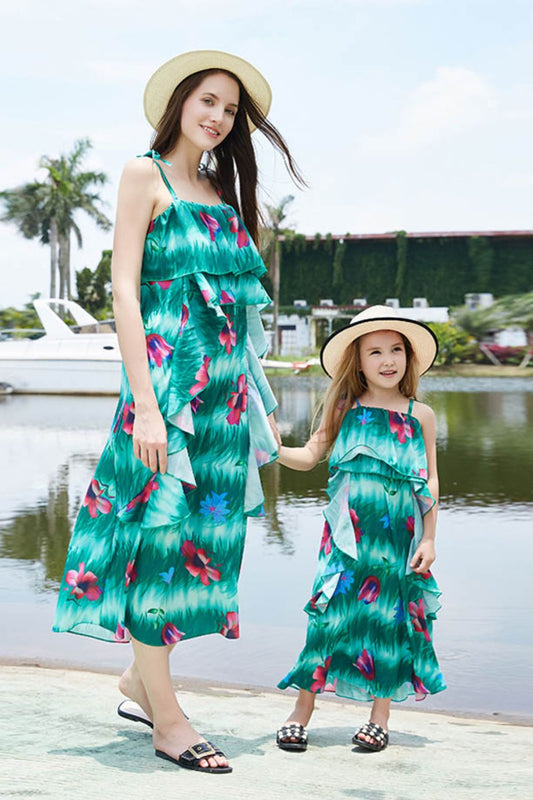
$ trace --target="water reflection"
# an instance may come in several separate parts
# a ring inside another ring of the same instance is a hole
[[[525,558],[511,570],[501,570],[501,534],[512,532],[516,552],[531,552],[530,517],[533,502],[533,380],[524,383],[498,381],[483,392],[458,379],[451,384],[427,379],[423,388],[423,397],[435,410],[438,422],[438,446],[443,511],[439,523],[438,581],[445,593],[445,607],[437,628],[444,671],[452,687],[432,707],[486,709],[492,707],[533,713],[533,698],[526,698],[533,643],[525,641],[531,607]],[[67,652],[66,640],[77,638],[77,652],[89,663],[93,649],[79,644],[79,637],[52,637],[53,644],[43,638],[30,646],[14,632],[36,621],[38,630],[49,630],[49,618],[43,621],[43,604],[50,618],[75,516],[104,443],[116,401],[113,398],[14,397],[0,399],[0,451],[5,455],[0,467],[0,484],[4,490],[0,507],[0,603],[10,605],[5,609],[11,624],[0,647],[0,658],[53,652],[55,658]],[[201,677],[273,685],[289,667],[305,634],[305,616],[301,610],[310,591],[322,521],[328,466],[324,462],[311,472],[297,472],[273,465],[262,471],[265,491],[265,518],[251,521],[241,583],[241,609],[244,628],[248,625],[250,637],[234,648],[214,657],[212,649],[220,646],[198,640],[180,662],[181,675],[191,658],[191,674],[198,675],[198,662],[204,665]],[[272,384],[279,400],[278,422],[286,444],[301,445],[309,434],[310,422],[327,384],[323,379],[273,378]],[[516,688],[516,710],[500,682],[504,672]],[[207,665],[225,660],[228,676],[210,673]],[[115,658],[114,648],[98,651],[98,658]]]

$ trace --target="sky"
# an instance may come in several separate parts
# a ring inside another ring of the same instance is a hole
[[[137,0],[18,0],[0,5],[0,85],[4,121],[0,129],[0,189],[14,187],[43,175],[37,169],[39,158],[69,151],[77,138],[88,137],[94,145],[85,167],[105,172],[110,180],[102,192],[107,215],[114,218],[117,186],[124,162],[149,148],[151,129],[143,117],[142,94],[149,76],[162,63],[183,51],[198,49],[228,50],[252,62],[268,79],[274,92],[270,119],[285,137],[310,187],[302,192],[292,185],[278,156],[260,135],[254,134],[260,167],[263,200],[274,204],[290,193],[295,196],[288,223],[303,234],[379,233],[401,229],[413,232],[461,230],[528,230],[533,228],[533,5],[530,0],[320,0],[162,0],[155,3]],[[12,226],[0,224],[0,307],[24,304],[34,292],[48,295],[49,251],[37,242],[24,240]],[[103,249],[112,247],[112,234],[98,231],[90,219],[79,216],[85,246],[72,246],[72,268],[95,267]]]

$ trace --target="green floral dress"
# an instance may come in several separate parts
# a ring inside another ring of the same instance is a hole
[[[440,593],[431,572],[416,575],[408,565],[423,535],[423,516],[435,503],[427,487],[427,461],[421,425],[412,414],[410,401],[408,414],[358,405],[346,413],[330,459],[329,502],[324,515],[326,520],[320,548],[318,570],[310,600],[305,609],[309,617],[306,643],[295,666],[278,685],[283,689],[290,686],[314,692],[332,691],[341,696],[359,700],[371,700],[376,697],[403,700],[412,693],[418,699],[446,688],[433,648],[432,623],[440,606],[438,599]]]
[[[145,240],[141,279],[141,305],[151,377],[168,436],[168,470],[164,475],[150,472],[133,454],[132,435],[135,407],[124,369],[121,392],[110,434],[79,513],[69,547],[53,628],[121,643],[132,637],[148,645],[170,645],[180,640],[217,632],[229,638],[239,637],[237,585],[243,551],[247,516],[261,516],[263,499],[258,468],[276,458],[276,445],[266,416],[277,406],[258,359],[267,347],[258,311],[271,301],[258,279],[266,270],[254,244],[234,209],[225,203],[206,205],[179,200],[164,175],[157,152],[151,152],[173,201],[150,225]]]

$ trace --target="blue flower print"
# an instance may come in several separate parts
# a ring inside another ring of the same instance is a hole
[[[363,408],[361,412],[362,413],[356,416],[360,420],[360,424],[363,425],[368,424],[374,421],[373,415],[371,411]]]
[[[224,522],[225,517],[229,512],[227,501],[226,502],[227,493],[218,494],[212,491],[210,494],[206,495],[205,499],[200,502],[200,512],[203,516],[212,518],[216,524]]]
[[[397,624],[402,624],[405,620],[405,612],[403,604],[400,598],[394,608],[395,613],[394,620]]]
[[[386,513],[379,521],[383,524],[383,528],[386,529],[391,527],[390,517],[388,513]]]
[[[175,567],[171,566],[167,572],[165,572],[159,573],[160,576],[165,583],[170,584],[172,580],[175,571]]]
[[[340,594],[346,594],[349,590],[354,581],[354,575],[353,571],[349,570],[344,570],[340,575],[335,591],[333,596]]]

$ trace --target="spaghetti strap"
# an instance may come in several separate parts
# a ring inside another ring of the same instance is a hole
[[[356,405],[356,407],[360,408],[361,406],[361,405],[358,398],[355,399]]]
[[[163,169],[161,166],[160,161],[168,165],[172,163],[162,158],[158,152],[154,150],[151,150],[139,157],[148,156],[146,157],[151,157],[154,163],[157,167],[161,175],[162,179],[166,186],[174,202],[179,200]]]
[[[414,398],[410,398],[407,414],[412,414],[412,410],[414,402]]]

